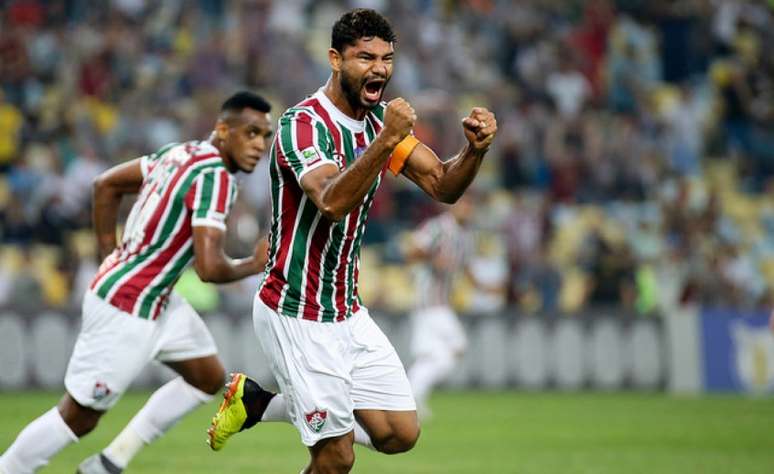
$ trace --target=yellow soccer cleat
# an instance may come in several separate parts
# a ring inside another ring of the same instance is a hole
[[[208,444],[212,450],[217,451],[221,450],[229,438],[234,434],[241,431],[247,418],[247,411],[243,401],[245,384],[248,379],[246,375],[241,373],[233,373],[230,380],[226,385],[226,390],[224,394],[224,399],[219,408],[216,414],[212,419],[211,424],[208,430]]]
[[[268,405],[276,394],[265,390],[256,382],[241,373],[231,373],[229,382],[225,385],[224,399],[212,421],[208,431],[208,444],[212,450],[217,451],[221,450],[227,441],[233,434],[253,426],[262,419]]]

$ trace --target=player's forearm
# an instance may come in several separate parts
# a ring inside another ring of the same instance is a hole
[[[98,244],[98,256],[101,261],[111,253],[117,246],[116,231],[119,207],[124,194],[132,194],[138,192],[143,181],[141,157],[113,167],[99,175],[93,182],[92,203],[92,210],[93,224]]]
[[[213,283],[227,283],[239,280],[251,275],[257,274],[262,270],[263,266],[255,257],[250,257],[239,259],[232,259],[224,255],[220,260],[205,264],[197,267],[197,273],[202,281]]]
[[[96,236],[98,248],[98,257],[101,262],[117,247],[116,230],[118,215],[118,210],[121,202],[122,194],[113,189],[108,186],[102,185],[99,181],[94,184],[92,215],[94,231]]]
[[[487,150],[475,150],[471,146],[467,145],[457,156],[443,163],[443,172],[437,182],[435,195],[438,200],[445,203],[454,203],[465,191],[477,174]]]
[[[395,138],[379,135],[360,158],[343,172],[332,179],[325,187],[321,195],[322,208],[320,210],[326,218],[335,221],[339,221],[356,207],[362,203],[364,196],[368,193],[377,177],[384,167],[397,143]]]

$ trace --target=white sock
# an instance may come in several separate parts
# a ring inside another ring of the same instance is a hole
[[[408,371],[408,376],[415,399],[420,406],[425,404],[433,387],[448,376],[454,366],[454,356],[446,352],[440,352],[436,354],[419,357]]]
[[[356,421],[354,431],[354,439],[355,443],[366,447],[372,450],[376,450],[371,439],[369,435],[361,425]]]
[[[146,444],[133,428],[131,425],[127,425],[102,453],[106,457],[115,465],[122,469],[126,468],[128,464],[131,460]]]
[[[291,421],[287,408],[287,404],[284,396],[280,393],[272,397],[261,418],[261,422],[285,422],[290,423]]]
[[[213,399],[213,396],[201,391],[185,382],[180,376],[169,382],[155,391],[143,407],[134,417],[125,428],[102,453],[117,466],[124,469],[145,444],[149,444],[161,436],[187,414],[200,405]]]
[[[25,474],[34,472],[48,463],[49,459],[69,444],[78,441],[78,438],[64,421],[57,408],[54,407],[47,412],[27,425],[19,434],[14,442],[0,458],[0,472],[7,474]]]

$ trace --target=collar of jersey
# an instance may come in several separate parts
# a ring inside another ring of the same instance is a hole
[[[365,129],[365,120],[359,121],[348,116],[335,106],[331,100],[327,96],[321,87],[314,95],[326,110],[328,111],[332,118],[354,132],[363,132]]]

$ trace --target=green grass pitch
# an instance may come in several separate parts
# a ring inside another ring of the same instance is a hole
[[[409,454],[386,456],[357,447],[355,473],[558,473],[562,474],[583,473],[702,473],[774,473],[774,400],[734,397],[676,398],[658,394],[575,394],[446,392],[432,398],[433,417],[424,427],[418,446]],[[158,442],[141,452],[126,473],[298,473],[307,462],[307,454],[292,426],[276,423],[261,425],[232,439],[221,453],[211,453],[205,444],[205,430],[216,407],[215,401],[190,415]],[[42,473],[73,473],[78,461],[104,447],[148,397],[148,393],[129,393],[103,420],[95,432],[60,453]],[[32,392],[0,393],[0,450],[8,446],[22,426],[57,402],[58,394]]]

